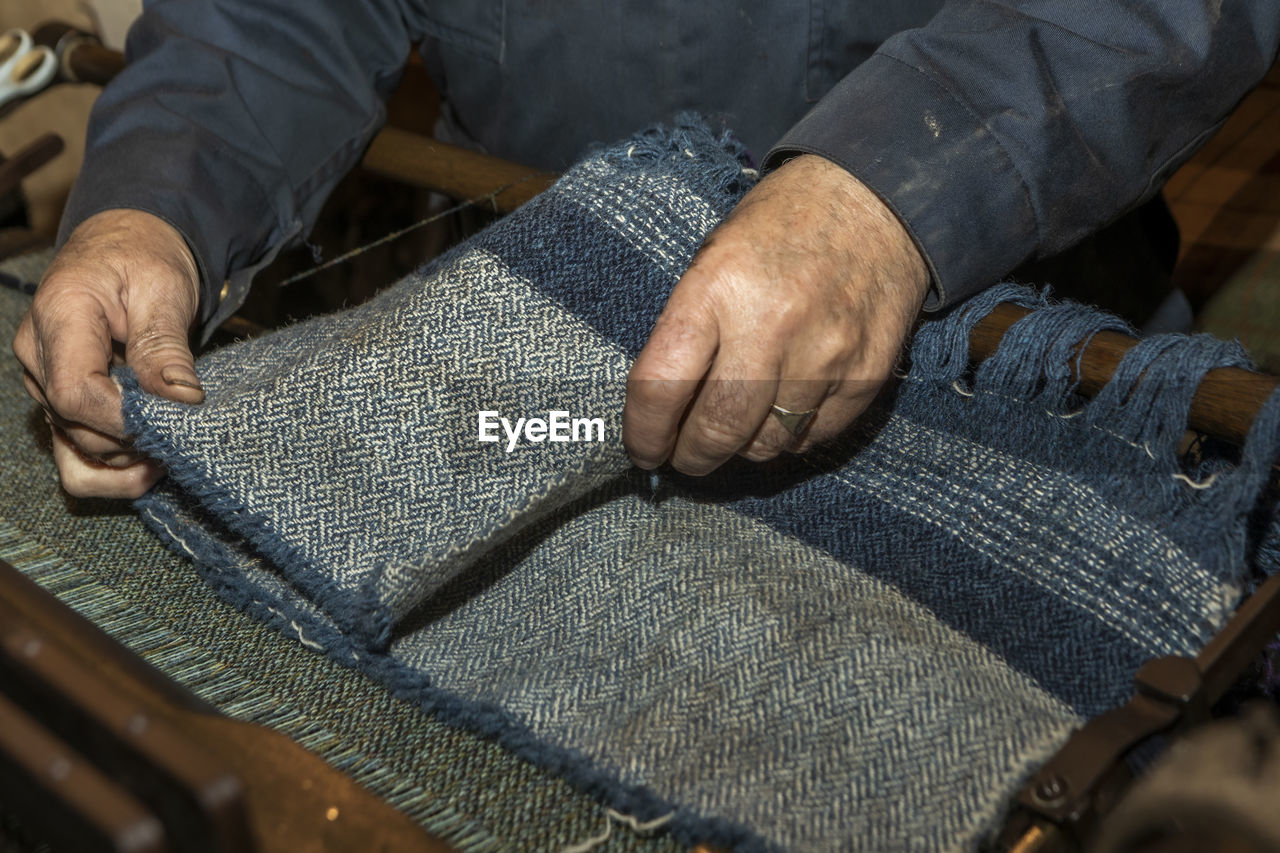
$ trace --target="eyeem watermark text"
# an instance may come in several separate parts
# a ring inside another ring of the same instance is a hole
[[[522,443],[561,442],[601,442],[605,440],[605,423],[603,418],[573,418],[566,410],[550,410],[545,417],[517,418],[514,423],[496,411],[478,411],[478,441],[496,443],[505,436],[506,452],[510,453]]]

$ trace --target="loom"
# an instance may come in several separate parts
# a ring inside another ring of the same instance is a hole
[[[17,811],[20,824],[71,849],[138,850],[448,849],[366,788],[390,791],[385,797],[419,822],[457,829],[467,818],[432,810],[427,783],[344,752],[344,747],[279,709],[237,709],[237,696],[224,693],[218,703],[197,699],[179,681],[209,689],[216,679],[169,658],[176,680],[147,665],[6,564],[0,566],[0,624],[4,625],[0,670],[5,696],[0,702],[0,802]],[[1258,589],[1197,656],[1155,659],[1136,672],[1134,698],[1083,726],[1015,795],[998,846],[1018,851],[1086,849],[1132,777],[1126,758],[1138,743],[1199,724],[1280,629],[1280,582],[1273,578]],[[514,209],[550,184],[552,177],[446,146],[391,128],[377,137],[364,162],[367,168],[464,199],[490,194],[499,210]],[[120,613],[128,602],[103,605],[108,591],[96,590],[73,566],[95,549],[91,539],[72,543],[65,554],[51,553],[10,524],[10,507],[1,516],[5,558],[105,621],[126,637],[133,633]],[[1242,442],[1258,412],[1280,382],[1233,366],[1211,370],[1199,387],[1188,419],[1191,429]],[[1136,341],[1106,330],[1095,335],[1075,360],[1082,392],[1097,393]],[[985,359],[1028,309],[1005,303],[979,323],[969,339],[972,358]],[[563,790],[540,794],[581,839],[597,837],[603,818],[589,803]],[[475,777],[497,787],[504,773],[525,774],[522,785],[547,786],[489,746],[448,742],[442,754],[452,757],[486,750]],[[417,744],[445,735],[426,733],[411,709],[391,709],[375,685],[334,688],[358,693],[369,707],[395,716]],[[74,47],[63,32],[64,66],[91,80],[76,56],[90,56],[106,78],[118,67],[114,57],[85,41]],[[297,662],[280,637],[244,624],[234,630]],[[134,639],[155,661],[181,639]],[[546,843],[545,826],[522,837],[517,813],[507,827],[532,848]],[[234,716],[276,723],[295,740],[223,715],[215,704]],[[449,776],[449,785],[481,800],[493,794],[470,789],[466,772]],[[106,519],[99,526],[136,545],[145,537]],[[197,582],[174,594],[212,607]],[[360,739],[359,726],[377,726],[376,716],[359,714],[346,737]],[[475,843],[477,830],[462,829],[452,835]],[[307,742],[337,770],[293,741]],[[329,726],[344,712],[329,710]]]

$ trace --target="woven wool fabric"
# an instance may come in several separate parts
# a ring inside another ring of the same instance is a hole
[[[284,634],[221,601],[184,557],[167,550],[126,503],[70,499],[61,489],[48,446],[47,427],[39,407],[23,390],[21,364],[12,356],[0,359],[0,433],[9,442],[0,466],[0,556],[154,666],[230,716],[269,727],[288,735],[465,853],[493,853],[504,850],[560,850],[599,835],[610,820],[600,804],[492,742],[421,713],[415,702],[395,698],[380,684],[297,642],[295,633]],[[606,850],[675,853],[683,848],[665,836],[615,831]],[[0,286],[0,339],[11,339],[30,304],[30,297]],[[0,797],[0,850],[11,853],[48,847],[13,843]],[[17,265],[0,261],[0,273],[12,271]]]
[[[625,373],[695,248],[753,182],[732,145],[689,119],[590,156],[535,201],[366,305],[212,353],[199,364],[208,400],[194,408],[146,396],[126,374],[126,419],[140,446],[170,465],[170,478],[137,504],[146,521],[225,595],[310,648],[362,669],[446,719],[489,735],[639,821],[660,821],[676,837],[756,849],[966,849],[997,825],[1009,793],[1084,720],[1126,697],[1133,671],[1149,656],[1194,653],[1225,619],[1249,581],[1245,529],[1280,437],[1280,398],[1268,405],[1238,467],[1213,458],[1184,473],[1175,454],[1196,378],[1212,366],[1243,363],[1239,349],[1204,338],[1156,338],[1138,347],[1097,400],[1077,409],[1068,369],[1074,343],[1116,321],[1075,305],[1050,306],[1026,289],[1001,286],[918,332],[908,374],[888,401],[840,441],[802,460],[733,464],[703,481],[664,475],[656,484],[630,469],[619,437]],[[553,410],[606,419],[604,442],[547,442],[513,448],[477,440],[479,411],[524,418]],[[1000,299],[1040,306],[974,375],[967,371],[967,332]]]

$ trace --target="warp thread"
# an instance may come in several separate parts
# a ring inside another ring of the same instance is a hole
[[[284,287],[309,278],[323,271],[349,261],[371,250],[411,232],[449,216],[488,201],[497,212],[496,200],[499,195],[540,175],[536,172],[531,172],[523,176],[486,193],[473,197],[440,212],[430,215],[407,226],[393,231],[344,253],[334,258],[291,276],[279,283],[278,287]],[[313,258],[319,262],[319,248],[312,245]]]

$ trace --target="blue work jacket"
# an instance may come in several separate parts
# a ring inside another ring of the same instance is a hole
[[[709,0],[153,0],[128,36],[128,68],[104,91],[92,113],[85,163],[62,222],[62,240],[81,220],[105,208],[130,207],[153,212],[177,227],[191,245],[203,276],[202,320],[215,324],[240,305],[254,269],[308,232],[328,192],[358,158],[385,118],[384,99],[394,89],[412,46],[418,45],[445,103],[441,133],[501,157],[558,170],[568,166],[592,142],[614,141],[653,121],[692,108],[733,129],[767,168],[800,151],[819,154],[843,165],[889,203],[925,254],[934,281],[928,307],[951,303],[993,283],[1023,261],[1063,250],[1156,193],[1164,181],[1211,133],[1275,60],[1280,31],[1280,0]]]

